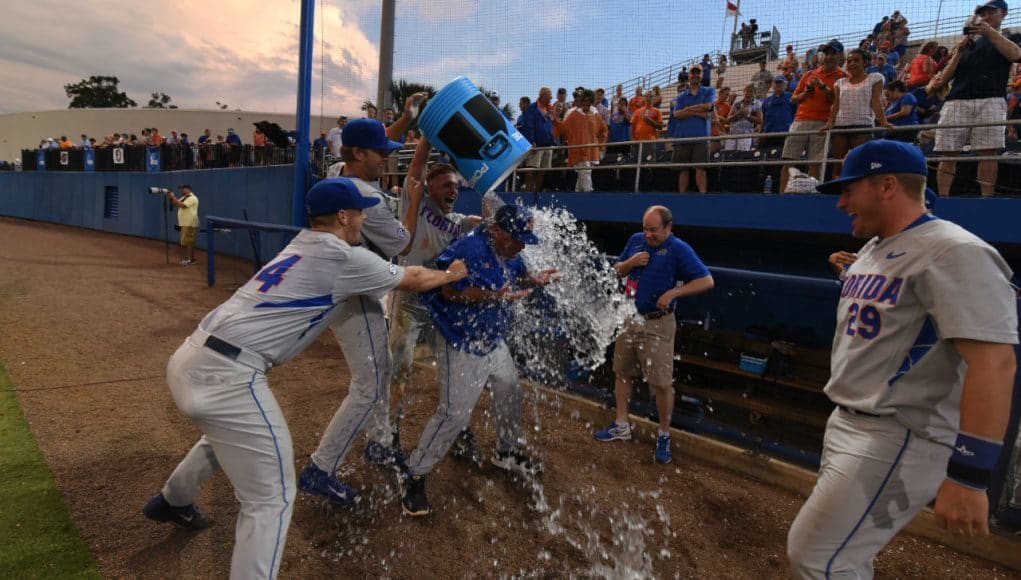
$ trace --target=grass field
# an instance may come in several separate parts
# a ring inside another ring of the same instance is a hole
[[[0,475],[0,578],[100,578],[95,561],[70,518],[60,492],[22,413],[17,396],[1,362],[0,364]]]

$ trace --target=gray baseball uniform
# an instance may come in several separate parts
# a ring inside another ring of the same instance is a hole
[[[423,330],[432,327],[428,311],[422,306],[417,293],[396,292],[395,306],[393,310],[393,323],[390,345],[393,356],[393,381],[395,385],[405,385],[410,378],[416,345]],[[436,258],[450,243],[462,234],[461,223],[466,216],[453,212],[444,214],[441,208],[429,197],[425,195],[419,212],[415,237],[411,252],[398,261],[404,266],[419,266],[434,267]],[[401,215],[409,202],[405,193],[399,206]]]
[[[282,365],[302,351],[344,313],[344,303],[356,296],[378,301],[404,278],[404,268],[388,263],[363,248],[350,246],[331,233],[304,230],[271,262],[224,303],[208,314],[169,360],[166,377],[177,406],[205,433],[174,471],[162,490],[168,504],[178,506],[193,504],[202,484],[221,466],[235,488],[240,505],[231,572],[231,578],[273,578],[277,575],[296,493],[292,442],[284,416],[268,385],[265,373],[272,367]]]
[[[351,381],[348,394],[329,423],[312,458],[317,467],[328,473],[335,473],[360,433],[366,429],[368,439],[387,447],[392,445],[393,435],[389,417],[391,372],[392,366],[388,330],[381,299],[372,299],[362,296],[345,304],[339,323],[331,328],[340,345],[351,374]],[[365,209],[366,219],[362,227],[362,235],[372,249],[387,259],[394,257],[406,247],[409,233],[394,216],[388,201],[390,197],[378,188],[378,184],[350,177],[364,197],[380,198],[383,202]]]
[[[818,482],[793,524],[788,537],[788,550],[794,573],[802,578],[871,577],[873,557],[934,498],[946,475],[947,464],[959,426],[961,396],[966,366],[951,340],[963,339],[1012,344],[1017,342],[1015,298],[1009,282],[1012,272],[996,250],[958,225],[926,215],[896,236],[868,241],[844,277],[832,352],[831,377],[824,391],[837,405],[827,424]]]

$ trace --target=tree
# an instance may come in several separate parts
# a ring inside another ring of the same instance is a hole
[[[393,101],[393,106],[396,117],[400,117],[404,112],[406,100],[412,95],[419,92],[427,92],[430,99],[435,95],[436,91],[431,85],[407,81],[403,79],[399,80],[392,82],[390,88]]]
[[[162,109],[166,108],[173,109],[177,109],[177,105],[170,104],[171,98],[169,95],[161,92],[151,92],[151,98],[145,108],[157,108]]]
[[[366,98],[362,103],[359,110],[366,111],[370,108],[377,109],[378,113],[378,108],[372,100]]]
[[[118,90],[119,78],[112,76],[98,76],[94,75],[77,83],[64,85],[64,89],[68,98],[72,98],[69,108],[128,108],[137,107],[137,103],[128,97],[125,93]]]

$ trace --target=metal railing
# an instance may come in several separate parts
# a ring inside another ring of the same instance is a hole
[[[635,170],[632,192],[639,193],[642,180],[642,171],[651,171],[657,169],[698,169],[738,167],[759,167],[819,165],[819,176],[825,176],[828,164],[842,163],[842,159],[829,157],[832,135],[886,132],[918,132],[941,129],[969,128],[999,126],[1021,126],[1021,120],[980,123],[956,124],[935,124],[896,126],[891,129],[879,127],[870,128],[832,129],[821,133],[823,140],[823,150],[828,153],[820,159],[799,158],[795,159],[783,159],[775,156],[776,150],[767,151],[753,150],[761,158],[748,160],[711,160],[707,162],[655,162],[655,155],[661,146],[668,144],[697,144],[744,139],[785,139],[792,136],[820,136],[820,131],[732,134],[704,137],[675,138],[641,141],[631,141],[544,147],[534,147],[532,151],[567,151],[571,149],[605,149],[610,147],[629,148],[635,151],[633,162],[596,164],[584,169],[594,171],[610,171]],[[936,155],[927,157],[930,163],[946,162],[1013,161],[1021,158],[1003,154],[982,156],[966,154],[962,155]],[[546,168],[518,167],[507,181],[508,190],[515,193],[519,174],[576,171],[576,167],[564,165]],[[407,171],[383,173],[389,176],[405,176]],[[409,155],[413,154],[414,149],[406,149],[401,152]],[[429,159],[436,159],[439,155],[434,151]]]

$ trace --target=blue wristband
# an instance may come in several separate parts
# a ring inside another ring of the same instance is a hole
[[[948,478],[962,485],[981,491],[988,489],[991,477],[991,473],[998,461],[1003,446],[1001,442],[993,441],[963,432],[960,432],[956,440],[953,453],[949,461],[947,471]]]

